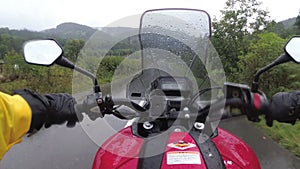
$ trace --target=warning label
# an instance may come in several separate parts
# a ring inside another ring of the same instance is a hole
[[[200,155],[200,153],[199,152],[189,151],[174,151],[170,152],[167,152],[167,163],[168,165],[183,164],[201,164]]]

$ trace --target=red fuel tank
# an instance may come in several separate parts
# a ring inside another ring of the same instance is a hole
[[[93,169],[106,169],[108,168],[112,169],[117,168],[121,169],[138,168],[140,151],[145,143],[144,139],[133,135],[131,127],[128,127],[123,129],[109,139],[101,146],[96,155],[94,160]],[[163,169],[183,169],[195,168],[204,169],[208,168],[205,160],[196,140],[187,132],[172,132],[169,136],[161,161],[160,167]],[[217,148],[221,156],[226,168],[235,169],[243,169],[245,168],[260,169],[259,161],[251,148],[240,139],[226,131],[219,128],[218,131],[218,135],[212,140]],[[157,144],[162,144],[158,142]]]

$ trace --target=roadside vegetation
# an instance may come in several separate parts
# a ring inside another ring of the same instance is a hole
[[[263,118],[262,121],[257,124],[257,125],[265,131],[270,137],[281,145],[281,146],[286,148],[287,149],[299,158],[300,158],[300,140],[299,142],[300,134],[300,126],[299,122],[294,125],[288,124],[283,124],[278,122],[274,122],[273,127],[267,127]]]
[[[212,41],[223,63],[228,81],[251,85],[255,72],[260,68],[277,58],[283,51],[284,46],[290,37],[300,33],[300,14],[296,19],[291,26],[287,27],[283,22],[277,23],[270,18],[268,11],[261,8],[261,3],[256,0],[227,0],[224,9],[222,10],[220,19],[213,18],[213,34]],[[33,32],[26,30],[11,30],[7,28],[0,28],[0,91],[11,93],[16,89],[28,88],[41,93],[60,92],[65,92],[72,93],[72,83],[73,71],[58,66],[46,67],[35,66],[26,64],[22,57],[21,50],[23,42],[27,40],[48,37],[48,36],[39,32]],[[96,70],[100,83],[110,83],[116,69],[121,72],[134,72],[138,70],[140,65],[140,59],[127,59],[127,55],[134,51],[130,48],[132,44],[129,40],[123,42],[118,46],[110,51],[108,56],[103,59],[100,66],[96,62],[99,58],[91,54],[90,61],[82,63],[86,67],[91,70]],[[266,93],[268,97],[280,91],[300,90],[300,66],[296,64],[290,63],[275,68],[262,76],[261,79],[260,89]],[[258,125],[275,140],[295,154],[296,156],[300,157],[300,124],[298,123],[294,126],[276,123],[272,128],[268,128],[262,120]],[[74,38],[66,38],[51,36],[59,41],[65,49],[65,56],[74,62],[80,54],[80,50],[86,44],[86,39]],[[81,31],[76,31],[78,37],[83,37],[78,33]],[[122,78],[119,75],[113,77]],[[94,51],[88,51],[90,54]]]
[[[286,22],[292,19],[279,23],[277,23],[270,19],[268,11],[261,9],[261,3],[255,0],[227,0],[224,10],[221,11],[221,20],[214,19],[213,24],[213,43],[219,54],[224,66],[228,81],[251,85],[253,79],[256,71],[277,58],[283,51],[284,46],[288,39],[294,35],[300,34],[300,13],[296,18],[289,28]],[[300,66],[294,63],[290,63],[278,66],[261,76],[260,85],[260,89],[266,93],[269,99],[275,92],[286,91],[300,90],[300,73],[299,75]],[[276,141],[281,145],[293,153],[300,158],[300,126],[299,122],[293,126],[289,124],[284,124],[276,122],[273,127],[267,127],[263,119],[261,122],[257,124],[261,128]]]

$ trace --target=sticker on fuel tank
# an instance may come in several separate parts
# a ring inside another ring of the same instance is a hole
[[[167,163],[168,165],[185,164],[201,164],[200,154],[199,152],[189,151],[170,151],[172,152],[167,152]]]
[[[168,144],[168,147],[175,148],[181,150],[185,150],[191,148],[196,147],[196,145],[192,143],[182,141],[178,141],[180,142],[172,143]]]

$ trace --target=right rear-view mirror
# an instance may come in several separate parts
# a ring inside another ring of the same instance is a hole
[[[291,38],[287,43],[285,47],[285,51],[295,62],[300,63],[300,36],[295,36]]]

